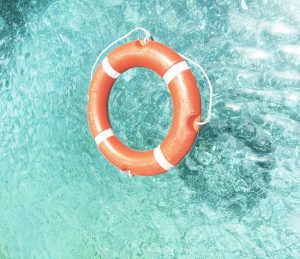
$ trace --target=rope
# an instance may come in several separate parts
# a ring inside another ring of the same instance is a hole
[[[196,125],[201,125],[201,126],[206,124],[211,120],[212,114],[212,105],[213,99],[212,101],[213,92],[213,88],[210,80],[207,74],[200,64],[192,60],[184,55],[179,53],[179,55],[189,62],[190,63],[199,68],[200,70],[204,75],[208,84],[210,91],[209,104],[207,118],[203,121],[195,122]],[[94,73],[96,67],[102,55],[109,49],[114,45],[128,37],[133,33],[140,30],[144,32],[145,34],[144,41],[145,45],[147,42],[151,37],[151,35],[149,31],[142,27],[136,27],[123,36],[114,41],[101,51],[96,60],[92,68],[91,73],[91,80],[92,80]]]
[[[144,32],[145,34],[144,43],[147,43],[151,36],[150,32],[145,29],[141,27],[137,27],[133,29],[125,35],[121,37],[109,44],[106,48],[101,51],[96,60],[92,68],[91,73],[91,80],[92,80],[94,73],[96,67],[101,56],[110,48],[117,43],[128,37],[133,33],[136,31],[140,30]]]
[[[200,64],[196,62],[195,62],[189,58],[184,55],[179,53],[179,55],[185,59],[190,63],[194,65],[200,69],[200,70],[204,75],[208,84],[210,92],[209,100],[209,104],[207,118],[203,121],[195,122],[196,125],[201,125],[201,126],[206,124],[211,120],[212,114],[212,109],[213,99],[212,101],[213,93],[213,88],[210,80],[207,74]]]

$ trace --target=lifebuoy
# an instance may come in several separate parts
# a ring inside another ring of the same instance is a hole
[[[161,43],[150,40],[145,43],[143,40],[136,40],[122,45],[114,49],[102,62],[97,69],[92,79],[89,91],[88,112],[88,121],[91,133],[98,147],[103,154],[110,162],[123,171],[128,171],[134,175],[148,176],[163,173],[175,166],[182,160],[189,151],[193,144],[197,136],[199,126],[195,122],[200,121],[201,111],[201,99],[196,80],[190,68],[180,55],[170,48]],[[172,98],[173,108],[173,115],[171,127],[167,135],[161,144],[152,150],[140,151],[132,149],[123,144],[114,134],[111,127],[108,115],[108,100],[111,89],[116,79],[125,71],[134,67],[145,67],[151,69],[163,78],[167,84]]]

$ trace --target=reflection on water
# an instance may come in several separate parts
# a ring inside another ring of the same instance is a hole
[[[272,55],[268,52],[264,50],[260,49],[252,48],[238,48],[237,51],[241,53],[243,55],[249,59],[256,59],[254,60],[266,59],[272,57]]]
[[[300,46],[298,45],[285,45],[282,47],[282,51],[288,54],[294,55],[295,58],[295,56],[297,57],[299,56],[300,58]]]

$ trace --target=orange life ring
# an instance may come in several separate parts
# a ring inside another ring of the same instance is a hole
[[[200,121],[201,111],[201,99],[196,80],[190,68],[180,55],[168,47],[158,42],[150,40],[146,43],[141,40],[136,40],[122,45],[113,50],[102,62],[97,69],[92,79],[89,91],[88,114],[88,121],[91,132],[100,150],[103,154],[110,162],[123,171],[128,171],[134,175],[149,176],[163,173],[170,169],[179,163],[189,151],[193,144],[197,136],[199,126],[194,123]],[[163,78],[167,84],[172,98],[173,106],[173,115],[171,127],[167,135],[161,144],[153,150],[143,151],[133,150],[122,143],[113,133],[110,123],[108,113],[108,100],[111,89],[115,81],[122,72],[134,67],[145,67],[151,69]]]

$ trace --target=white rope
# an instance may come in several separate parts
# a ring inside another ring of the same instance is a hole
[[[102,55],[110,48],[114,45],[128,37],[133,33],[136,31],[140,30],[144,32],[145,34],[144,41],[145,45],[149,39],[150,39],[151,35],[149,31],[142,27],[136,27],[126,34],[109,44],[106,48],[101,51],[96,60],[92,68],[91,73],[91,80],[92,80],[94,73],[96,67]],[[190,63],[194,65],[200,69],[200,70],[204,75],[206,79],[209,86],[210,91],[209,104],[207,118],[203,121],[195,122],[195,124],[199,125],[203,125],[207,124],[210,120],[212,115],[212,104],[213,88],[210,80],[207,74],[200,64],[192,60],[184,55],[179,53],[179,55],[185,59]]]
[[[189,62],[190,63],[194,65],[200,69],[200,70],[204,75],[208,84],[210,91],[209,104],[207,118],[203,121],[195,122],[196,125],[201,125],[201,126],[206,124],[211,120],[212,114],[212,109],[213,99],[212,101],[213,93],[213,88],[210,80],[207,74],[200,64],[196,62],[195,62],[189,58],[184,55],[179,53],[179,55]]]
[[[92,80],[94,73],[94,71],[98,63],[98,62],[103,54],[110,48],[117,43],[124,39],[128,37],[133,33],[136,31],[140,30],[144,32],[146,36],[145,35],[144,42],[144,43],[148,43],[146,42],[150,39],[151,35],[149,31],[142,27],[137,27],[133,29],[125,35],[121,37],[109,44],[106,48],[101,51],[96,60],[92,68],[91,73],[91,80]]]

